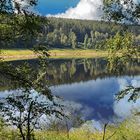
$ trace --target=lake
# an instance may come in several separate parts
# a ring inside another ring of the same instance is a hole
[[[129,95],[123,99],[119,101],[115,101],[115,95],[120,91],[131,85],[136,87],[140,86],[140,63],[130,63],[124,67],[122,71],[118,74],[112,73],[110,74],[107,69],[107,61],[102,58],[94,58],[92,59],[52,59],[48,60],[48,64],[46,80],[48,80],[48,83],[53,94],[62,97],[67,105],[70,104],[75,112],[76,114],[80,115],[83,119],[87,120],[104,121],[116,122],[124,119],[127,117],[129,117],[134,109],[138,110],[140,107],[140,100],[138,99],[135,103],[127,101]],[[9,90],[10,90],[10,83],[3,78],[5,77],[1,77],[2,81],[0,85],[0,96]],[[37,60],[28,60],[29,63],[37,70]],[[11,61],[15,66],[21,64],[25,61]]]

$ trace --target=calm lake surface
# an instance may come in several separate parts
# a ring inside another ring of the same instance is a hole
[[[101,59],[54,59],[48,60],[48,66],[46,79],[48,82],[53,94],[62,97],[66,103],[66,104],[70,104],[75,112],[87,120],[105,121],[109,121],[113,122],[117,120],[121,120],[131,115],[132,109],[140,109],[140,99],[135,103],[127,101],[129,95],[123,99],[117,102],[115,99],[115,94],[116,94],[127,86],[132,85],[136,87],[140,86],[140,63],[131,63],[124,67],[119,74],[109,74],[107,70],[107,62],[105,59]],[[4,77],[2,77],[4,82],[0,84],[1,89],[0,96],[5,92],[11,89],[7,81],[4,81]],[[30,62],[34,68],[37,69],[37,60],[28,60],[29,64]],[[15,66],[21,64],[25,61],[16,61],[12,62]]]

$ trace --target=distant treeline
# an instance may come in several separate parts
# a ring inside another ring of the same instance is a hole
[[[69,19],[53,18],[49,18],[49,26],[47,26],[46,33],[43,40],[44,44],[51,46],[49,47],[62,48],[75,48],[94,49],[105,49],[105,45],[104,45],[107,39],[114,36],[117,32],[121,32],[124,30],[124,26],[115,24],[116,23],[109,23],[102,21],[95,21],[81,20]],[[140,26],[128,26],[128,31],[131,31],[133,34],[135,41],[134,40],[134,45],[140,45]]]
[[[105,47],[106,40],[112,37],[117,33],[119,32],[121,33],[124,29],[124,25],[114,24],[116,23],[109,23],[104,21],[100,21],[80,20],[72,19],[52,18],[45,18],[44,16],[44,21],[48,21],[49,22],[44,22],[44,25],[42,25],[42,30],[41,28],[40,33],[37,38],[32,38],[32,40],[27,46],[27,43],[23,40],[20,37],[12,47],[20,48],[23,47],[23,44],[26,43],[26,46],[31,47],[36,44],[40,44],[46,46],[50,48],[71,48],[76,49],[74,48],[93,49],[105,49],[106,45]],[[131,31],[134,37],[134,46],[140,46],[140,26],[127,26],[128,30],[128,32]],[[11,36],[11,30],[10,32],[9,30],[10,34]],[[3,46],[7,46],[9,45],[5,45]]]

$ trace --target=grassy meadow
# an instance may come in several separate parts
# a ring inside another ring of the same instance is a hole
[[[85,49],[51,49],[53,50],[49,50],[48,53],[50,54],[50,58],[59,58],[57,59],[62,58],[86,58],[103,57],[107,57],[108,54],[107,51],[103,51],[99,50],[101,51],[90,49],[91,50],[87,49],[83,50]],[[3,49],[5,50],[1,50],[1,52],[0,57],[4,59],[5,60],[15,60],[30,59],[37,58],[37,54],[35,54],[32,50],[24,49]]]
[[[139,126],[136,120],[133,119],[132,121],[132,119],[130,120],[125,121],[118,126],[110,125],[108,125],[106,130],[104,139],[103,139],[103,135],[104,135],[103,131],[99,132],[100,131],[91,132],[90,130],[86,129],[80,129],[80,128],[73,131],[68,132],[70,133],[59,131],[49,131],[45,130],[39,131],[35,131],[33,136],[36,140],[140,140],[140,133]],[[6,128],[2,129],[0,129],[0,140],[20,140],[19,134],[18,131],[12,129]]]

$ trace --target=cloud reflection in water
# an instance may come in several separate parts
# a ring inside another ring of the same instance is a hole
[[[122,90],[127,86],[129,85],[136,86],[136,87],[140,86],[140,76],[131,77],[127,76],[123,76],[125,77],[120,77],[118,78],[114,77],[102,79],[93,80],[86,82],[82,82],[64,85],[54,86],[51,87],[53,93],[64,98],[64,100],[71,101],[73,101],[73,104],[75,107],[74,102],[79,105],[80,103],[81,107],[79,114],[80,113],[88,120],[93,120],[91,119],[106,121],[114,121],[114,118],[120,118],[124,119],[129,116],[131,115],[132,108],[133,109],[138,109],[140,106],[140,100],[138,99],[136,103],[129,102],[127,101],[128,97],[127,96],[123,99],[119,101],[120,102],[115,101],[115,94]]]

